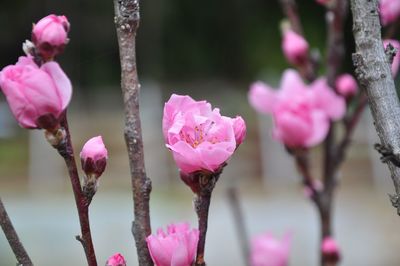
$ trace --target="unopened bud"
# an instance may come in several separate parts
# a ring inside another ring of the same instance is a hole
[[[108,258],[108,259],[105,266],[126,266],[126,262],[124,256],[122,254],[118,253],[117,253]]]

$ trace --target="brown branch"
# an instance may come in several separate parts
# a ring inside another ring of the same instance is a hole
[[[240,201],[238,193],[237,188],[232,186],[227,191],[229,203],[233,212],[234,217],[234,221],[236,225],[236,228],[238,233],[239,241],[243,255],[244,260],[244,265],[250,266],[249,261],[250,261],[249,240],[248,235],[245,224],[244,217],[242,209],[240,205]]]
[[[400,158],[400,126],[399,122],[400,112],[400,105],[393,78],[392,79],[391,68],[384,50],[381,37],[381,27],[378,12],[378,4],[376,0],[351,0],[351,4],[353,16],[353,30],[356,46],[356,52],[353,56],[353,62],[356,68],[356,74],[360,84],[366,91],[374,121],[374,124],[382,145],[392,150],[393,154],[396,158]],[[398,202],[400,190],[400,170],[392,163],[388,161],[388,165],[394,184],[396,195],[392,197],[396,199],[394,203],[400,215],[400,206]]]
[[[81,230],[81,236],[76,237],[77,240],[82,243],[85,253],[87,261],[89,266],[97,266],[97,262],[94,248],[92,240],[90,227],[89,216],[89,205],[90,203],[84,194],[81,186],[80,179],[78,174],[76,162],[74,157],[74,153],[69,129],[66,112],[62,118],[60,123],[61,127],[65,132],[65,138],[59,143],[55,147],[59,153],[64,159],[68,169],[68,172],[71,182],[75,200],[78,212]]]
[[[23,245],[20,241],[16,231],[9,217],[1,198],[0,199],[0,225],[15,256],[19,265],[28,266],[32,266],[33,264]]]
[[[121,86],[123,95],[125,110],[125,125],[124,132],[128,153],[130,165],[134,206],[134,215],[135,219],[132,224],[132,232],[135,238],[139,262],[139,266],[153,265],[146,243],[146,237],[151,234],[151,227],[149,209],[149,204],[151,188],[151,181],[146,174],[144,160],[144,154],[141,125],[139,110],[139,100],[140,84],[138,78],[136,60],[136,35],[140,19],[139,0],[114,0],[115,20],[117,34],[120,54],[121,74]]]

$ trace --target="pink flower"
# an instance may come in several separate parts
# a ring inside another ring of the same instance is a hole
[[[275,90],[261,82],[257,82],[251,85],[249,93],[249,100],[251,104],[257,111],[267,114],[272,114],[274,122],[273,136],[280,141],[289,147],[293,148],[310,147],[318,144],[325,139],[329,126],[330,120],[337,120],[342,118],[345,112],[345,102],[343,98],[335,94],[332,89],[328,86],[325,79],[321,78],[309,85],[305,85],[297,72],[293,70],[285,70],[281,81],[280,90]]]
[[[86,174],[89,176],[94,174],[96,178],[100,176],[104,171],[106,166],[106,162],[108,157],[108,152],[104,144],[101,136],[97,136],[92,138],[85,143],[80,154],[82,168]]]
[[[38,21],[37,24],[34,24],[32,32],[32,41],[36,46],[40,54],[47,59],[51,58],[63,51],[64,47],[68,42],[67,34],[69,30],[70,24],[65,16],[57,16],[52,14],[45,17]]]
[[[291,242],[291,234],[286,234],[282,240],[280,240],[274,237],[269,233],[264,233],[266,234],[259,235],[253,238],[251,244],[251,258],[250,258],[252,266],[284,266],[288,265],[290,248]]]
[[[400,1],[398,0],[380,0],[379,2],[379,6],[381,21],[383,26],[386,26],[391,23],[396,21],[399,18],[400,14]]]
[[[392,71],[392,75],[394,78],[397,74],[399,69],[400,63],[400,42],[396,40],[390,39],[388,39],[383,41],[384,46],[386,50],[386,48],[389,43],[397,50],[396,56],[393,59],[392,65],[391,67]]]
[[[335,240],[331,236],[330,238],[329,236],[324,238],[321,247],[322,251],[324,256],[326,260],[335,262],[339,261],[340,257],[340,252],[339,247]]]
[[[210,104],[205,101],[195,101],[191,97],[173,94],[164,107],[163,126],[163,132],[167,147],[171,150],[175,161],[182,172],[188,174],[200,170],[216,171],[222,164],[230,158],[237,147],[243,140],[246,130],[244,122],[240,117],[234,119],[221,115],[218,108],[212,109]]]
[[[16,64],[7,66],[0,73],[0,86],[7,99],[9,105],[13,114],[21,126],[25,128],[43,128],[51,130],[57,127],[59,118],[61,114],[66,108],[72,96],[72,87],[70,81],[57,62],[49,62],[44,64],[39,68],[33,61],[32,57],[20,57]]]
[[[293,31],[289,29],[285,30],[284,29],[282,44],[282,49],[284,54],[289,63],[296,65],[300,65],[303,64],[306,59],[308,55],[308,52],[309,46],[306,40],[300,35]]]
[[[177,224],[172,224],[167,227],[167,232],[165,233],[162,229],[158,229],[157,235],[151,235],[146,238],[148,248],[151,256],[156,266],[190,266],[194,260],[194,257],[196,252],[199,236],[199,229],[190,229],[189,223],[175,223]]]
[[[108,258],[107,263],[106,261],[106,266],[126,266],[126,262],[124,256],[122,254],[118,253],[115,254]]]
[[[348,74],[343,74],[337,78],[335,84],[336,82],[336,89],[339,94],[345,97],[351,97],[355,95],[358,89],[358,85],[357,82],[352,75]]]

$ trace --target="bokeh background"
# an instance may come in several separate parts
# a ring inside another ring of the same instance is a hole
[[[211,208],[206,250],[208,266],[244,265],[227,194],[228,188],[235,187],[239,193],[249,236],[269,231],[280,237],[287,231],[294,233],[290,265],[318,265],[319,223],[313,206],[305,197],[292,161],[280,145],[271,139],[271,119],[256,115],[247,102],[247,92],[250,82],[260,79],[277,86],[282,71],[289,66],[281,53],[279,25],[283,16],[277,1],[246,0],[218,1],[153,0],[142,2],[142,21],[138,36],[138,68],[142,84],[142,119],[148,175],[153,179],[153,191],[151,199],[152,230],[175,221],[187,221],[196,227],[196,217],[192,209],[192,193],[179,181],[177,170],[163,142],[161,124],[163,104],[172,93],[188,94],[197,99],[206,99],[221,109],[223,114],[232,116],[239,114],[245,118],[248,128],[248,137],[226,167],[215,192]],[[114,252],[124,253],[129,265],[137,265],[136,254],[130,227],[133,218],[128,161],[123,136],[122,100],[119,85],[119,61],[117,44],[113,21],[113,1],[44,0],[28,1],[1,1],[0,10],[0,67],[14,63],[22,53],[22,42],[30,37],[31,24],[49,13],[65,14],[71,22],[70,43],[59,60],[74,84],[74,96],[69,111],[75,151],[79,152],[84,142],[92,136],[102,135],[109,151],[110,158],[99,189],[91,205],[91,219],[94,241],[100,266]],[[74,237],[80,231],[71,188],[62,159],[44,140],[42,131],[29,131],[19,128],[11,116],[3,98],[0,94],[0,194],[25,246],[36,265],[84,265],[84,252]],[[370,146],[377,140],[369,112],[365,112],[357,130],[346,162],[341,169],[334,214],[335,234],[343,253],[342,265],[394,266],[399,264],[400,256],[396,248],[400,243],[400,237],[396,232],[399,221],[394,208],[390,205],[387,194],[392,192],[390,176]],[[298,0],[306,37],[312,47],[324,57],[326,48],[325,37],[324,8],[311,1]],[[15,265],[15,260],[3,234],[0,234],[0,266]],[[351,71],[351,55],[353,44],[350,18],[346,28],[347,54],[343,72]],[[321,156],[318,146],[313,154],[313,169],[318,176]]]

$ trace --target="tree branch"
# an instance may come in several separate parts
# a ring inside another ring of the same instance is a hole
[[[144,154],[141,125],[139,110],[139,100],[140,84],[138,78],[136,60],[136,35],[140,19],[139,0],[114,0],[115,18],[115,22],[117,34],[120,54],[121,74],[121,86],[123,95],[125,110],[125,126],[124,133],[127,146],[130,165],[134,206],[134,212],[135,220],[132,225],[132,232],[135,238],[139,262],[139,266],[153,265],[146,243],[146,237],[151,234],[151,227],[149,209],[149,204],[151,188],[151,181],[146,174],[144,160]]]
[[[356,53],[353,54],[353,62],[356,68],[356,74],[360,84],[366,91],[369,101],[375,127],[382,145],[392,150],[395,157],[399,159],[400,153],[400,126],[399,122],[400,112],[400,106],[399,101],[391,71],[391,68],[384,50],[381,37],[381,27],[379,19],[377,0],[351,0],[351,5],[353,16],[353,30],[356,46]],[[396,167],[390,162],[387,163],[394,183],[395,189],[397,195],[393,196],[398,200],[392,205],[396,205],[399,215],[400,209],[398,202],[400,190],[400,169]]]
[[[65,137],[59,144],[55,146],[59,153],[64,159],[67,166],[71,182],[78,213],[80,223],[81,231],[81,236],[76,237],[77,240],[82,243],[85,253],[87,261],[89,266],[97,266],[97,262],[94,248],[92,240],[91,233],[89,218],[89,208],[90,202],[85,196],[82,189],[79,176],[78,174],[76,162],[74,157],[74,153],[70,135],[66,112],[65,112],[60,122],[62,129],[65,130]]]
[[[18,265],[29,266],[33,266],[33,264],[23,245],[20,241],[18,236],[10,219],[2,201],[0,197],[0,224],[9,244],[17,260],[18,264]]]

